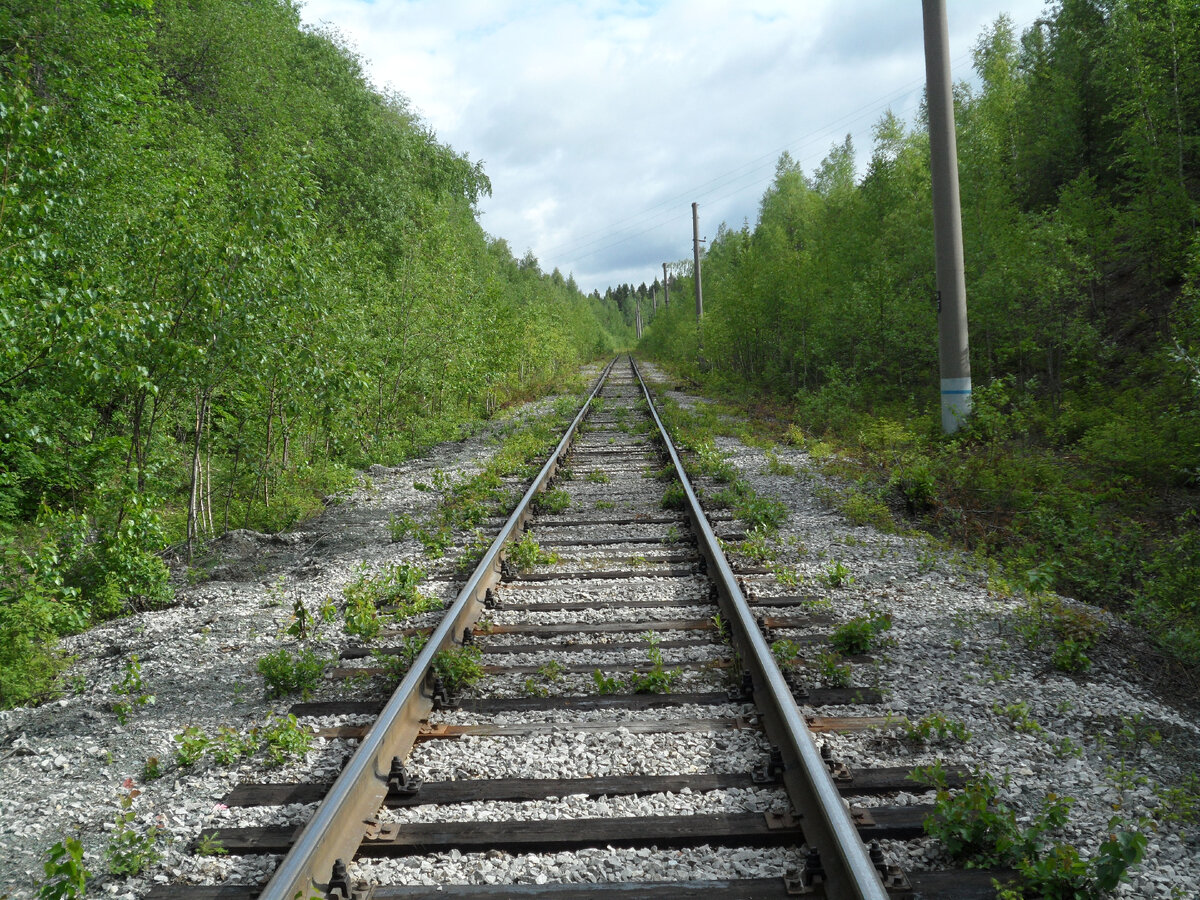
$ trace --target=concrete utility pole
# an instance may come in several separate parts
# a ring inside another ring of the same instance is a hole
[[[635,320],[636,338],[641,341],[643,328],[640,301],[640,296],[635,296]]]
[[[942,428],[947,435],[955,432],[971,413],[971,385],[960,201],[952,88],[949,59],[947,18],[944,0],[922,0],[929,119],[938,311]]]
[[[698,229],[698,204],[693,201],[692,206],[694,257],[694,275],[697,327],[698,350],[703,361],[702,352],[703,348],[702,341],[701,322],[703,314],[703,307],[701,278],[700,241]]]
[[[669,279],[667,271],[667,263],[662,263],[663,275],[664,297],[664,308],[669,307]]]

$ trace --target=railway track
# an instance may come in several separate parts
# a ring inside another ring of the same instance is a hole
[[[304,826],[223,829],[213,837],[226,852],[285,855],[266,888],[160,886],[152,897],[418,897],[431,895],[466,897],[591,895],[744,898],[803,896],[845,898],[993,896],[989,872],[903,873],[874,842],[917,837],[927,807],[887,804],[886,794],[913,788],[906,767],[852,771],[826,752],[819,735],[877,726],[870,717],[820,716],[821,706],[879,701],[868,689],[812,688],[784,675],[772,659],[770,631],[812,625],[798,598],[758,599],[740,583],[718,540],[738,537],[733,521],[705,516],[633,362],[620,360],[605,370],[590,397],[389,699],[296,705],[297,716],[373,715],[372,725],[336,724],[323,734],[359,742],[334,784],[245,784],[223,800],[229,807],[321,803]],[[447,683],[457,659],[477,660],[486,678],[465,692]],[[375,672],[366,648],[346,648],[347,671]],[[724,867],[728,877],[687,877],[697,857]],[[390,652],[399,653],[413,634],[396,634]],[[465,883],[461,860],[470,860],[473,883]],[[856,807],[854,797],[873,796],[870,808]]]

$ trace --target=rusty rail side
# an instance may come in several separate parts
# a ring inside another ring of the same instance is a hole
[[[773,745],[782,751],[784,767],[783,780],[790,799],[800,816],[806,843],[820,852],[825,875],[824,891],[831,900],[887,900],[888,894],[851,819],[803,717],[761,631],[691,485],[678,454],[657,411],[654,400],[634,362],[633,369],[686,496],[689,516],[725,613],[731,625],[732,636],[741,659],[752,675],[756,704],[764,720],[764,728]]]

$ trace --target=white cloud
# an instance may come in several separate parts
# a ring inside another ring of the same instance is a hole
[[[786,147],[809,172],[849,131],[863,159],[870,151],[871,127],[889,106],[908,119],[919,100],[924,76],[920,4],[893,0],[759,0],[736,4],[715,0],[525,0],[309,0],[302,13],[308,24],[328,20],[354,42],[375,82],[403,92],[442,140],[484,163],[495,192],[481,203],[484,227],[520,253],[531,247],[545,270],[573,271],[583,289],[654,279],[662,261],[690,255],[690,201],[701,202],[702,232],[712,237],[722,219],[735,228],[752,219],[779,152]],[[969,52],[983,28],[1008,9],[1019,28],[1041,13],[1042,0],[957,0],[950,4],[951,48],[956,77],[970,76]]]

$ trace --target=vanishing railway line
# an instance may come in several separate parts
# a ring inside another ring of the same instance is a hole
[[[334,785],[243,785],[223,801],[233,807],[322,802],[305,826],[225,829],[216,836],[228,853],[285,853],[266,889],[162,885],[154,897],[414,897],[431,895],[433,887],[402,883],[412,867],[434,873],[439,897],[566,896],[608,892],[627,896],[749,898],[802,895],[846,898],[991,896],[988,873],[901,873],[872,842],[917,837],[927,806],[853,807],[854,797],[912,789],[907,767],[851,771],[822,748],[819,733],[872,726],[878,720],[816,716],[821,705],[879,701],[872,690],[805,687],[778,669],[767,640],[771,630],[806,624],[800,597],[756,598],[722,554],[714,526],[731,536],[729,521],[707,519],[632,361],[611,365],[387,702],[298,704],[297,715],[377,713],[373,726],[337,726],[326,735],[360,741]],[[457,884],[438,867],[462,854],[528,854],[544,861],[518,883]],[[638,876],[638,871],[670,871],[655,859],[691,847],[756,865],[730,864],[735,876],[716,882]],[[456,697],[434,674],[439,652],[465,643],[476,646],[488,677],[469,693]],[[627,847],[640,861],[636,868],[574,871],[560,856],[598,850]],[[513,561],[515,542],[527,531],[559,559],[523,569]],[[559,512],[539,511],[535,497],[552,485],[570,495],[570,506]],[[647,477],[666,462],[675,477]],[[560,807],[564,798],[583,798],[567,813]]]

